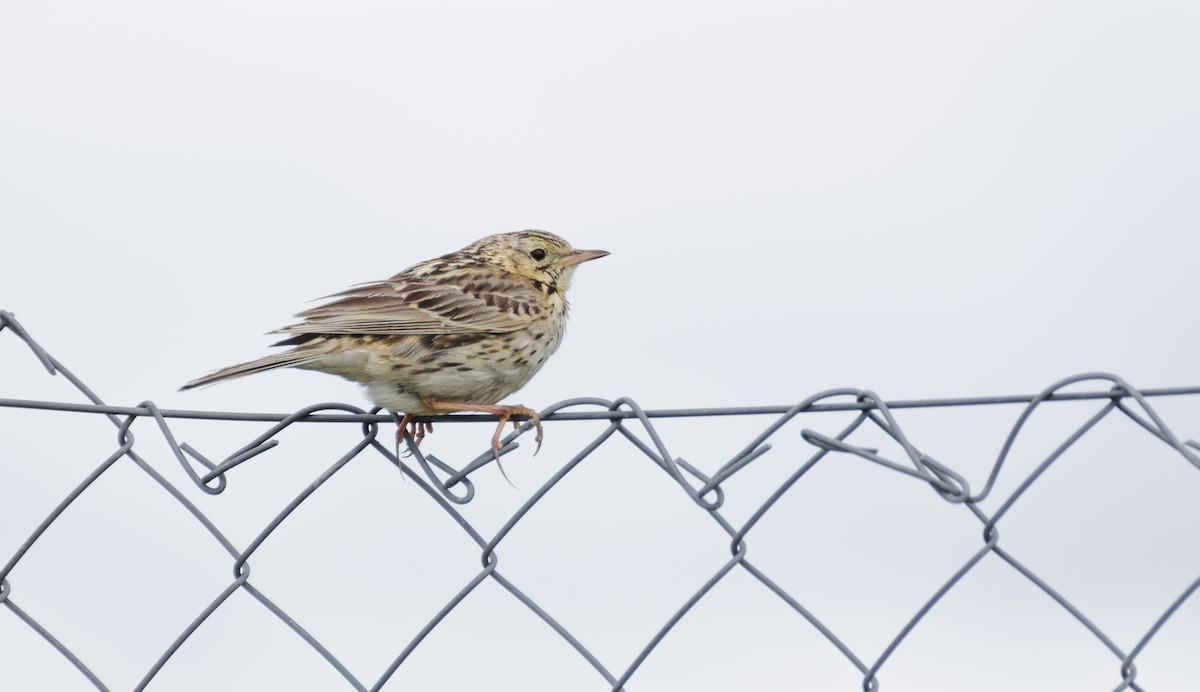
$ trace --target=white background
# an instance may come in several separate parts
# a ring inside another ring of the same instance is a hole
[[[500,232],[541,227],[613,255],[580,268],[572,294],[573,316],[562,350],[514,401],[539,408],[572,396],[631,397],[647,408],[790,404],[827,387],[869,387],[888,399],[1030,393],[1078,371],[1114,371],[1139,387],[1195,385],[1200,194],[1200,10],[1188,2],[693,3],[454,3],[9,3],[0,26],[0,300],[43,345],[111,404],[281,413],[326,400],[368,405],[353,384],[311,372],[275,372],[195,392],[175,391],[193,376],[266,353],[269,331],[314,299]],[[500,548],[501,568],[619,676],[669,616],[728,559],[728,538],[631,445],[614,439],[548,495]],[[310,499],[252,558],[253,580],[370,686],[438,609],[478,571],[479,552],[432,502],[377,455],[365,453]],[[1123,417],[1106,421],[1046,475],[1001,524],[1002,544],[1058,589],[1127,652],[1200,571],[1200,471]],[[163,490],[123,459],[62,516],[10,575],[14,600],[75,652],[111,689],[131,689],[186,625],[230,582],[230,559]],[[871,664],[919,607],[980,546],[980,523],[916,481],[841,455],[801,481],[751,535],[750,557]],[[1044,594],[994,556],[984,560],[904,641],[879,674],[883,690],[1115,689],[1120,662]],[[631,679],[629,690],[860,689],[861,674],[798,615],[739,569],[682,621]],[[494,583],[485,581],[413,654],[388,689],[607,689],[607,684],[555,634]],[[343,678],[251,597],[237,592],[170,660],[150,689],[341,689]],[[97,416],[1,410],[0,561],[6,561],[50,510],[116,447],[112,425]],[[225,495],[195,493],[151,422],[138,422],[138,449],[242,547],[357,438],[357,428],[312,425],[287,432],[277,449],[232,472]],[[898,413],[910,440],[981,487],[1019,407]],[[485,468],[466,516],[488,536],[604,425],[557,423],[537,458],[526,445],[505,459],[516,489]],[[89,689],[85,679],[9,611],[0,610],[5,689]],[[844,418],[810,416],[782,430],[775,450],[730,482],[728,518],[738,524],[813,451],[798,435],[804,425],[833,434]],[[712,473],[771,419],[666,421],[659,428],[671,452]],[[1193,598],[1138,658],[1139,683],[1152,690],[1189,689],[1200,607]],[[1003,499],[1096,405],[1045,410],[1006,466],[994,498]],[[0,333],[0,397],[79,401],[8,332]],[[266,426],[179,421],[172,429],[211,458],[223,458]],[[441,424],[426,449],[459,467],[481,450],[491,427]],[[1153,402],[1182,438],[1199,436],[1194,396]]]

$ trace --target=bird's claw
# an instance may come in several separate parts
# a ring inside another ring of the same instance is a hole
[[[533,455],[536,456],[542,446],[543,436],[543,430],[540,418],[535,412],[532,417],[532,420],[536,431],[535,438],[536,447]]]
[[[541,420],[539,414],[534,410],[524,407],[517,407],[520,409],[515,413],[519,413],[529,417],[531,423],[535,430],[535,441],[536,447],[534,453],[535,456],[540,450],[543,439],[543,429]],[[514,421],[514,428],[519,428],[519,423]]]

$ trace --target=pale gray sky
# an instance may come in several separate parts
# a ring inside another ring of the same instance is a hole
[[[536,227],[613,254],[578,271],[565,346],[512,402],[538,407],[573,396],[632,397],[646,408],[789,404],[828,387],[868,387],[889,398],[1029,393],[1078,371],[1109,370],[1142,387],[1195,385],[1200,201],[1200,8],[1182,2],[683,3],[423,2],[20,3],[6,8],[0,26],[0,305],[110,404],[280,412],[327,400],[368,405],[355,385],[317,373],[280,371],[190,393],[175,389],[200,373],[265,354],[270,331],[314,299],[499,232]],[[504,567],[617,672],[729,554],[710,520],[624,443],[573,473],[501,548]],[[373,457],[353,461],[254,557],[254,583],[289,609],[364,680],[371,682],[478,565],[478,551],[396,470]],[[130,689],[184,625],[229,582],[229,561],[157,487],[124,462],[93,487],[13,572],[14,600],[43,618],[114,689]],[[1031,557],[1128,649],[1200,570],[1194,531],[1200,475],[1125,420],[1091,442],[1101,472],[1082,454],[1009,518],[1013,553]],[[753,550],[869,662],[930,593],[979,546],[979,523],[917,483],[844,457],[765,520]],[[1042,594],[996,559],[981,567],[904,643],[879,676],[886,690],[1112,689],[1119,664]],[[631,681],[629,689],[859,689],[857,671],[779,601],[737,574],[673,632]],[[392,681],[396,689],[605,689],[600,678],[545,627],[489,582],[436,632]],[[163,670],[152,689],[333,689],[341,678],[245,594],[236,594]],[[92,417],[0,411],[7,443],[0,495],[0,559],[6,560],[47,512],[115,447],[111,425]],[[233,474],[224,496],[191,495],[241,546],[349,445],[358,431],[308,428]],[[909,439],[980,484],[1018,409],[908,413]],[[506,458],[516,490],[485,469],[467,516],[492,532],[602,425],[551,424],[540,456],[525,447]],[[21,689],[88,689],[83,679],[11,615],[0,610],[0,644]],[[663,423],[671,451],[712,472],[770,421]],[[731,512],[743,517],[810,452],[798,429],[829,424],[814,417],[795,424],[731,496]],[[48,379],[11,335],[0,333],[0,398],[73,399],[65,382]],[[1180,652],[1200,628],[1191,602],[1138,663],[1148,689],[1179,689]],[[1090,408],[1051,413],[1000,486],[1009,492]],[[264,428],[179,422],[179,437],[220,458]],[[454,461],[476,454],[483,427],[442,425],[429,450]],[[174,483],[188,483],[150,423],[135,426],[145,455]],[[1180,435],[1196,437],[1197,401],[1155,402]]]

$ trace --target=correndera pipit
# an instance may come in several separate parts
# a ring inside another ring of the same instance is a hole
[[[219,370],[183,385],[184,390],[281,367],[296,367],[332,373],[365,385],[369,398],[377,405],[404,416],[397,431],[398,441],[408,431],[418,443],[431,428],[414,420],[414,416],[465,411],[495,414],[500,420],[490,444],[497,457],[504,425],[512,415],[528,415],[536,429],[536,442],[540,448],[543,427],[536,411],[522,405],[496,405],[528,382],[560,345],[568,312],[566,293],[578,264],[608,255],[604,250],[575,250],[564,239],[545,231],[529,230],[488,236],[460,250],[413,266],[386,280],[364,284],[329,297],[335,300],[295,315],[304,321],[272,332],[291,335],[274,346],[292,346],[290,350]]]

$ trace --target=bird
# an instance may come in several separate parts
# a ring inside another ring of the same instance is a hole
[[[181,391],[279,368],[292,367],[327,372],[364,385],[368,397],[380,407],[402,416],[396,432],[397,444],[407,433],[417,445],[432,428],[431,423],[415,421],[415,417],[457,412],[476,412],[496,415],[500,419],[491,441],[492,453],[498,460],[503,427],[513,415],[527,416],[536,430],[538,450],[544,435],[537,411],[522,405],[497,404],[524,386],[560,346],[569,310],[566,294],[578,265],[610,254],[604,250],[576,250],[563,238],[540,229],[489,235],[459,250],[414,265],[385,280],[360,284],[325,298],[328,302],[296,314],[299,322],[268,333],[288,335],[272,346],[287,346],[291,349],[215,371],[184,384]]]

